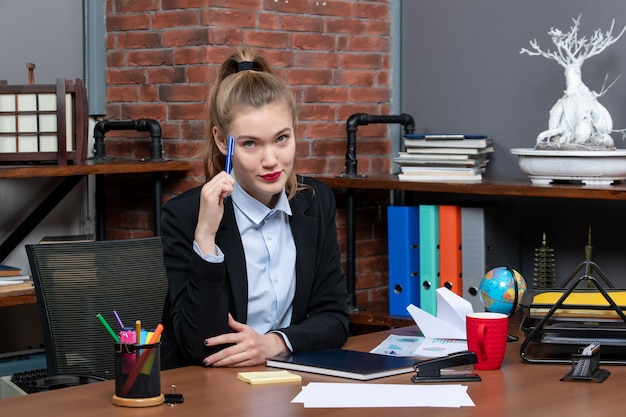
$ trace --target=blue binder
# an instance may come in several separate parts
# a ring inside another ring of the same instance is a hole
[[[389,206],[387,210],[388,218],[388,253],[389,275],[389,312],[391,316],[411,317],[406,308],[410,303],[419,306],[420,299],[419,283],[419,206]]]
[[[437,205],[419,205],[419,212],[420,278],[420,303],[419,307],[423,310],[433,315],[436,315],[436,289],[440,287],[439,280],[439,209]]]

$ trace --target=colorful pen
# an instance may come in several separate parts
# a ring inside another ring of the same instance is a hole
[[[228,146],[227,150],[225,166],[225,171],[229,174],[231,173],[232,169],[232,161],[234,150],[234,144],[235,140],[233,136],[232,135],[228,135],[228,142],[227,146]]]
[[[150,357],[154,360],[153,352],[154,353],[154,349],[146,349],[140,354],[132,371],[123,386],[121,391],[122,395],[127,395],[135,383],[140,372],[149,373],[151,366]],[[163,324],[158,324],[147,344],[158,343],[163,329]],[[145,370],[144,368],[147,362],[150,363],[150,366],[147,366]]]
[[[122,329],[125,327],[118,314],[116,310],[113,310],[113,313],[118,323]]]
[[[98,318],[105,328],[113,338],[116,343],[120,343],[120,340],[118,336],[112,329],[108,323],[106,321],[102,315],[102,314],[99,313],[95,316]]]

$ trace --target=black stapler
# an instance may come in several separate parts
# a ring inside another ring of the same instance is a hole
[[[477,357],[475,353],[470,351],[465,351],[452,354],[443,357],[422,361],[415,364],[414,368],[416,375],[411,377],[411,381],[415,383],[430,382],[462,382],[481,381],[480,376],[470,372],[451,370],[442,372],[442,369],[457,368],[477,363]]]

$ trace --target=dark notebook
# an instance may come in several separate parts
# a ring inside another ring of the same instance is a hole
[[[320,374],[362,380],[367,380],[405,373],[414,372],[414,365],[418,360],[414,358],[398,357],[341,349],[329,349],[317,351],[290,354],[269,358],[266,363],[267,367],[272,367]]]

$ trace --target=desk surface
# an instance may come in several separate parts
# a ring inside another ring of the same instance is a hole
[[[301,390],[300,384],[287,384],[252,386],[237,380],[236,375],[238,371],[261,370],[265,368],[215,368],[189,367],[162,372],[162,383],[164,393],[171,384],[176,384],[178,393],[184,394],[184,404],[173,407],[164,405],[142,409],[123,408],[111,405],[111,397],[114,391],[114,382],[110,381],[0,400],[0,407],[3,415],[91,417],[118,416],[166,416],[183,415],[187,417],[213,415],[224,417],[255,417],[274,416],[309,417],[319,416],[330,417],[362,417],[388,415],[413,417],[426,410],[411,408],[398,408],[382,411],[376,408],[320,409],[305,409],[302,404],[289,403]],[[481,382],[467,383],[469,394],[477,407],[443,408],[427,412],[441,417],[452,416],[539,416],[551,413],[575,416],[592,415],[597,416],[620,415],[623,410],[623,382],[626,377],[626,367],[614,366],[602,366],[612,373],[604,383],[586,382],[560,382],[560,378],[571,369],[569,365],[524,364],[519,357],[520,342],[511,342],[507,348],[507,354],[502,370],[476,372],[483,378]],[[357,350],[370,350],[390,333],[416,334],[416,327],[397,329],[352,337],[344,347]],[[304,385],[313,382],[358,382],[351,380],[301,373]],[[371,381],[375,383],[412,384],[409,380],[411,373]]]

